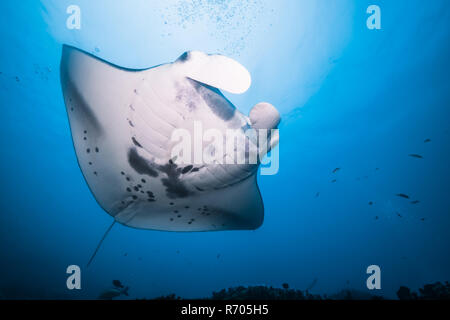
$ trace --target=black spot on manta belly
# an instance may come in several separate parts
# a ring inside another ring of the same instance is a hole
[[[190,171],[193,167],[192,165],[189,165],[185,167],[182,169],[182,174],[184,174]]]
[[[192,112],[192,111],[196,109],[196,105],[193,101],[189,101],[187,104],[188,110]]]
[[[192,194],[180,179],[181,171],[174,162],[170,160],[167,164],[159,166],[158,167],[159,170],[167,175],[167,178],[162,178],[161,181],[166,188],[166,193],[169,198],[183,198]]]
[[[130,138],[132,139],[133,144],[140,148],[142,148],[142,146],[135,138],[135,137]]]
[[[187,62],[185,61],[189,60],[189,56],[188,52],[185,52],[176,60],[182,62]]]
[[[161,182],[166,188],[166,193],[168,197],[172,199],[177,198],[181,198],[189,196],[192,192],[188,190],[184,183],[180,179],[182,169],[177,167],[177,166],[171,159],[167,164],[163,165],[157,165],[151,162],[140,156],[135,148],[130,148],[128,152],[128,161],[130,165],[137,173],[142,174],[146,174],[152,177],[158,177],[158,171],[165,173],[167,177],[161,178]]]
[[[158,176],[158,172],[153,168],[151,163],[142,157],[138,154],[135,148],[130,148],[128,152],[128,161],[130,165],[136,172],[140,174],[144,174],[148,175],[152,177],[156,177]]]
[[[72,105],[72,109],[75,105],[77,109],[76,119],[81,121],[84,125],[83,132],[86,135],[89,131],[89,138],[93,137],[94,138],[99,136],[103,133],[103,129],[100,124],[100,123],[92,109],[86,101],[82,94],[79,91],[72,83],[69,83],[69,89],[71,93],[71,97],[69,99],[70,102],[75,101],[76,105],[69,103]],[[62,73],[61,78],[65,83],[67,79],[67,74]]]

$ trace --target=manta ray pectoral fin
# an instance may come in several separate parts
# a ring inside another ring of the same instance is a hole
[[[223,55],[210,55],[197,51],[191,51],[183,54],[176,62],[177,68],[183,72],[185,76],[213,87],[224,90],[231,93],[239,94],[247,91],[251,84],[251,77],[246,68],[236,61]]]

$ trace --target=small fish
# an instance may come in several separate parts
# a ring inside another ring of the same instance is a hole
[[[119,280],[113,280],[112,282],[115,287],[118,288],[124,288],[124,287]]]
[[[425,143],[431,142],[431,139],[425,139],[424,142]]]
[[[317,192],[315,196],[316,198],[319,197],[320,193],[321,192]]]
[[[425,221],[425,218],[421,218],[421,221]]]
[[[422,159],[424,157],[418,154],[409,154],[410,158],[411,157]]]
[[[421,201],[417,200],[413,200],[415,201],[412,201],[409,203],[413,204],[417,204]]]
[[[380,218],[377,216],[375,216],[375,220],[378,220]]]
[[[396,196],[408,199],[410,198],[408,195],[401,193],[397,194],[396,195]]]
[[[374,202],[370,201],[369,200],[368,205],[373,205],[373,203]]]
[[[335,173],[341,169],[338,167],[336,168],[331,172],[334,173]]]
[[[219,254],[217,254],[217,259],[219,259],[221,255]]]
[[[381,169],[377,167],[376,169],[375,167],[375,171],[377,171]]]
[[[338,180],[335,179],[334,178],[331,182],[332,183],[334,183]]]
[[[402,218],[402,215],[401,214],[397,212],[398,217]]]
[[[127,256],[128,254],[129,253],[124,253],[124,256]]]
[[[103,292],[99,295],[98,299],[107,300],[112,300],[112,299],[121,295],[129,296],[128,293],[128,291],[129,287],[127,287],[122,290],[114,289],[107,290]]]

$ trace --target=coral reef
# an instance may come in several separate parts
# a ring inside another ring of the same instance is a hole
[[[172,294],[167,295],[154,298],[153,300],[181,300],[182,298],[178,296],[177,295],[172,293]]]
[[[313,295],[305,291],[305,292],[298,290],[293,289],[289,289],[289,286],[285,283],[283,285],[283,289],[264,286],[251,286],[247,287],[241,286],[224,289],[218,292],[213,292],[210,299],[215,300],[250,300],[254,299],[263,300],[319,300],[323,298],[319,295]]]
[[[424,285],[424,287],[419,289],[419,293],[413,292],[407,287],[401,286],[397,292],[397,297],[401,300],[450,300],[450,284],[447,280],[444,284],[438,282],[431,284]]]
[[[288,283],[283,283],[281,288],[275,288],[271,286],[242,286],[232,287],[215,292],[214,291],[210,297],[202,298],[208,300],[381,300],[385,298],[366,292],[360,291],[353,289],[344,289],[337,293],[330,295],[309,294],[308,290],[303,291],[294,289],[290,289]],[[407,287],[401,286],[397,292],[398,300],[435,300],[450,299],[450,283],[446,281],[443,285],[440,281],[432,284],[427,284],[419,289],[419,293],[413,292]],[[174,294],[167,295],[155,298],[155,300],[179,300],[184,299]]]

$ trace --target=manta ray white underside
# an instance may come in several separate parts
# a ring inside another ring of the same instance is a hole
[[[191,132],[195,121],[200,121],[204,129],[213,128],[223,132],[227,129],[243,130],[248,127],[272,129],[276,127],[280,120],[278,112],[268,103],[257,104],[252,110],[249,118],[240,113],[217,89],[221,89],[234,93],[244,93],[250,85],[250,76],[246,69],[234,60],[220,55],[209,55],[199,52],[184,53],[176,62],[142,70],[133,70],[120,68],[75,48],[64,45],[61,64],[61,82],[73,140],[79,165],[90,189],[100,206],[118,222],[124,225],[137,228],[173,231],[208,231],[258,228],[263,222],[264,208],[256,180],[257,164],[188,164],[180,165],[173,161],[170,150],[176,142],[170,141],[173,130],[183,128]],[[277,143],[277,138],[272,136],[272,146]]]

